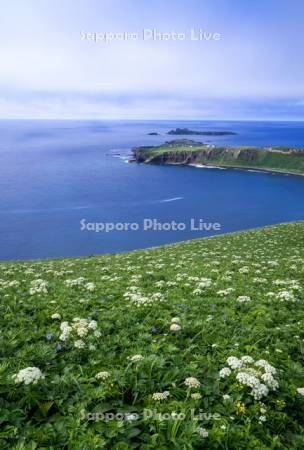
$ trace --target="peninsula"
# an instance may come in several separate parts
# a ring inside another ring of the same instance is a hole
[[[148,146],[136,147],[132,149],[134,158],[131,160],[138,163],[161,164],[171,164],[221,167],[228,168],[235,168],[253,170],[258,170],[299,175],[304,175],[304,148],[282,147],[262,147],[240,146],[224,146],[212,145],[186,139],[181,139],[166,142],[157,146]]]

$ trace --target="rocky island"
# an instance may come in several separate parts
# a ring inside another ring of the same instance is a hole
[[[236,135],[237,133],[230,131],[201,131],[191,130],[187,128],[177,128],[172,130],[171,130],[166,134],[173,135],[193,135],[212,136],[219,136]]]
[[[212,145],[186,139],[181,139],[166,142],[157,146],[146,146],[136,147],[132,149],[133,155],[132,161],[139,163],[160,164],[171,164],[205,166],[215,166],[225,168],[233,168],[253,170],[258,170],[299,175],[304,175],[304,148],[278,147],[264,147]]]

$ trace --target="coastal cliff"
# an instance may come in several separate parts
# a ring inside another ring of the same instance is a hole
[[[271,147],[267,148],[261,147],[229,146],[213,146],[188,140],[175,140],[159,146],[143,147],[139,147],[133,148],[134,161],[139,163],[162,164],[200,165],[263,170],[287,173],[304,174],[304,149],[280,147]]]

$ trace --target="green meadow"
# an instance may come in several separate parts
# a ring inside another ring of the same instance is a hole
[[[24,450],[45,449],[113,450],[142,449],[304,449],[304,222],[297,222],[179,243],[146,250],[92,257],[20,262],[4,262],[0,264],[1,318],[1,343],[0,448]]]

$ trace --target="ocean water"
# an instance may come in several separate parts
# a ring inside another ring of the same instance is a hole
[[[304,146],[304,123],[296,122],[152,121],[0,121],[0,259],[22,259],[87,255],[123,251],[154,246],[166,243],[276,223],[304,219],[304,177],[267,174],[237,170],[203,169],[193,167],[140,165],[127,163],[131,147],[138,145],[156,144],[172,138],[164,133],[172,128],[183,126],[193,129],[231,130],[238,132],[236,136],[211,137],[197,136],[192,138],[206,142],[255,145],[281,145]],[[81,230],[81,221],[88,223],[137,223],[140,230],[100,232]],[[181,231],[142,230],[144,219],[154,219],[160,223],[174,222],[185,224],[185,229]],[[191,230],[190,218],[197,222],[220,224],[220,230]],[[160,132],[161,136],[147,136],[150,131]]]

